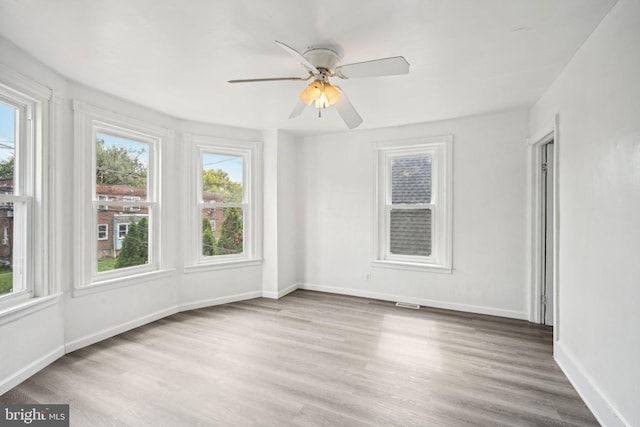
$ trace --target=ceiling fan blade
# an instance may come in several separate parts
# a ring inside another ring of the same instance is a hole
[[[363,120],[353,106],[345,94],[341,90],[336,102],[333,105],[333,106],[346,124],[349,129],[353,129],[361,124]]]
[[[276,81],[289,81],[287,80],[304,81],[308,80],[312,77],[311,73],[309,76],[305,78],[297,77],[290,77],[268,78],[263,78],[245,79],[241,79],[229,80],[228,83],[242,83],[253,82]]]
[[[303,101],[299,100],[289,117],[289,119],[295,118],[301,114],[307,106]]]
[[[279,45],[286,51],[295,58],[306,68],[310,71],[319,75],[320,71],[301,54],[297,51],[289,46],[283,43],[276,40],[275,42]]]
[[[383,76],[405,74],[409,73],[409,64],[404,57],[401,56],[393,57],[343,65],[336,68],[335,73],[338,77],[345,78],[353,78],[366,77]]]

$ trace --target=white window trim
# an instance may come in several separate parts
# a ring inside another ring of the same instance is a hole
[[[23,150],[20,156],[21,169],[26,175],[14,182],[15,195],[5,195],[0,202],[25,203],[27,207],[23,237],[25,245],[23,255],[25,262],[22,266],[24,270],[24,289],[20,292],[11,293],[0,297],[0,324],[17,318],[28,312],[36,311],[46,307],[50,297],[55,295],[55,289],[51,289],[55,281],[50,281],[50,275],[60,255],[54,255],[55,259],[50,258],[49,222],[55,215],[49,212],[48,188],[56,185],[49,173],[50,146],[54,146],[57,134],[56,119],[60,99],[54,91],[0,64],[0,92],[3,100],[18,106],[26,118],[25,125],[21,130],[26,139],[17,150]],[[15,251],[18,234],[15,229],[12,234]]]
[[[103,241],[108,240],[109,236],[108,232],[109,228],[109,225],[107,224],[98,224],[98,241]],[[104,227],[105,228],[104,232],[105,236],[104,238],[100,238],[100,232],[101,234],[100,227]]]
[[[111,287],[102,285],[121,282],[127,285],[138,283],[128,279],[132,277],[160,271],[164,265],[161,251],[162,241],[161,224],[162,220],[161,189],[161,148],[171,143],[174,136],[174,131],[146,123],[92,106],[79,101],[74,101],[74,138],[76,153],[81,160],[75,174],[76,182],[81,183],[78,187],[76,197],[76,223],[80,224],[83,232],[76,233],[75,244],[75,258],[83,262],[77,262],[73,295],[77,296],[87,294],[86,289],[95,286],[107,290]],[[94,165],[96,161],[95,146],[95,136],[98,132],[147,143],[149,148],[147,201],[100,201],[95,193],[96,186]],[[144,206],[148,208],[149,216],[149,262],[143,265],[97,273],[97,256],[85,256],[86,253],[97,254],[97,240],[85,237],[93,235],[97,221],[97,211],[99,206]]]
[[[187,181],[189,186],[188,191],[190,202],[187,206],[186,218],[192,218],[192,223],[186,244],[188,249],[185,253],[185,272],[213,269],[231,268],[247,265],[260,265],[262,256],[262,202],[261,185],[262,143],[257,141],[249,141],[184,134],[184,144],[191,147],[187,165],[188,170],[193,171],[191,179]],[[244,194],[243,203],[217,203],[205,202],[202,198],[202,156],[207,153],[225,154],[243,157],[244,164],[243,177],[243,190]],[[245,210],[243,214],[244,234],[243,253],[239,254],[219,256],[202,256],[202,209],[208,208],[241,207]]]
[[[421,138],[406,140],[380,142],[375,144],[375,193],[376,207],[374,211],[374,251],[372,265],[378,267],[445,273],[452,273],[452,148],[453,138],[449,135],[436,137]],[[432,208],[433,237],[432,242],[432,254],[428,257],[391,255],[389,251],[388,234],[388,222],[391,192],[389,172],[392,159],[425,154],[432,157],[432,204],[421,204],[413,206],[398,205],[393,208],[399,208],[428,207]]]
[[[118,223],[118,227],[116,237],[116,239],[121,240],[123,240],[128,232],[129,227],[130,223]],[[125,231],[123,236],[121,238],[121,229],[123,225],[125,230]]]

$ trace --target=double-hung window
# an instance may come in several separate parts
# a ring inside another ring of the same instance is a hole
[[[99,241],[104,240],[108,240],[108,224],[98,224],[98,239]]]
[[[6,69],[0,69],[0,229],[2,237],[0,248],[0,309],[18,304],[30,298],[45,296],[50,292],[46,285],[48,261],[41,256],[47,249],[47,235],[45,215],[47,202],[44,196],[43,177],[47,170],[42,140],[49,127],[45,125],[52,91]]]
[[[77,181],[91,183],[82,187],[83,193],[78,196],[78,211],[84,232],[79,234],[77,246],[81,252],[78,275],[81,279],[77,289],[106,284],[132,276],[149,273],[160,269],[160,225],[159,168],[160,148],[164,139],[168,137],[168,131],[77,102],[74,105],[77,152],[83,160],[82,165],[78,170]],[[89,231],[98,229],[98,237]],[[108,234],[110,228],[115,232]]]
[[[192,252],[190,265],[227,265],[245,262],[258,262],[260,257],[260,249],[258,225],[259,210],[259,180],[260,144],[255,142],[220,140],[211,138],[186,135],[185,140],[193,143],[192,168],[194,172],[192,184],[195,191],[195,206],[191,244]]]
[[[422,268],[451,272],[451,136],[385,143],[379,143],[376,148],[377,154],[377,213],[376,218],[377,228],[375,260],[378,265],[386,265],[395,267]]]

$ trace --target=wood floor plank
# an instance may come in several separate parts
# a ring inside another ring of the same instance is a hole
[[[352,426],[391,425],[414,426],[595,426],[599,425],[552,359],[552,329],[516,320],[429,308],[412,310],[395,307],[392,303],[355,297],[299,290],[279,300],[257,299],[179,313],[68,354],[1,397],[1,403],[70,403],[72,426],[284,426]]]

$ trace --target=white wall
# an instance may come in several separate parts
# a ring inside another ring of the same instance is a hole
[[[640,0],[620,0],[574,57],[553,85],[531,110],[531,134],[543,128],[557,112],[559,121],[559,313],[557,359],[580,393],[604,425],[640,425],[640,222]]]
[[[640,189],[640,0],[620,0],[541,100],[531,109],[529,130],[526,112],[510,112],[395,128],[317,136],[299,140],[277,131],[275,157],[265,161],[265,176],[276,177],[270,184],[277,201],[269,221],[279,229],[275,242],[264,243],[277,254],[270,278],[275,278],[268,290],[279,294],[298,281],[309,288],[527,319],[526,170],[525,137],[544,127],[559,113],[559,213],[559,342],[555,350],[558,361],[604,425],[640,425],[640,334],[638,330],[640,267],[638,260]],[[63,297],[38,311],[0,323],[0,394],[67,351],[176,311],[262,295],[263,267],[184,273],[182,226],[185,220],[186,187],[181,132],[243,139],[263,137],[260,132],[180,121],[68,81],[0,37],[0,62],[54,90],[59,98],[59,137],[51,151],[53,265],[52,279]],[[72,204],[73,141],[71,99],[77,97],[86,102],[176,130],[176,138],[165,164],[170,180],[163,194],[168,225],[164,237],[172,245],[167,254],[170,274],[158,280],[76,297],[71,296],[74,260],[71,255],[74,225],[69,209]],[[445,134],[454,135],[453,275],[373,268],[373,142]]]
[[[263,160],[264,164],[263,183],[263,234],[263,295],[272,298],[278,298],[295,289],[301,277],[301,266],[296,236],[297,230],[298,207],[296,202],[297,198],[297,180],[298,168],[296,162],[297,144],[293,136],[277,130],[264,131],[264,151]]]
[[[303,211],[300,238],[304,256],[304,286],[309,288],[433,306],[519,318],[527,318],[526,240],[526,170],[526,153],[527,113],[519,111],[395,128],[337,134],[306,138],[300,145],[299,161],[301,188],[299,194]],[[373,248],[374,174],[373,144],[378,141],[445,135],[453,134],[453,274],[431,273],[372,267]]]
[[[50,221],[48,232],[51,242],[49,250],[53,293],[61,293],[48,303],[14,314],[0,316],[0,395],[65,353],[178,311],[255,297],[262,295],[262,265],[212,271],[192,269],[185,273],[184,245],[188,227],[188,174],[184,173],[184,157],[188,152],[182,140],[182,132],[223,138],[260,140],[262,136],[258,131],[182,121],[69,81],[0,37],[0,66],[5,66],[53,90],[58,103],[56,124],[58,136],[54,141],[46,140],[50,150],[49,162],[50,174],[45,179],[50,199]],[[175,131],[175,139],[163,147],[162,167],[163,173],[162,199],[163,209],[163,257],[166,273],[154,279],[120,287],[107,287],[94,292],[73,295],[74,267],[77,261],[73,257],[74,234],[80,231],[75,226],[73,209],[75,186],[73,180],[74,164],[83,160],[74,157],[72,100],[77,100],[120,114]]]
[[[163,241],[162,256],[166,273],[161,277],[127,286],[104,289],[96,293],[73,295],[71,283],[63,283],[64,297],[65,341],[68,352],[132,328],[166,316],[181,310],[207,306],[260,296],[262,292],[261,266],[215,270],[190,270],[185,274],[184,269],[190,262],[183,257],[185,241],[183,237],[187,235],[189,214],[190,174],[184,172],[185,158],[190,152],[184,145],[182,137],[183,132],[222,137],[260,140],[258,132],[213,125],[208,125],[184,122],[91,89],[73,82],[68,82],[66,98],[79,100],[119,114],[175,131],[175,137],[167,142],[161,159],[162,179],[161,199],[163,219],[162,236]],[[73,139],[69,138],[56,143],[64,152],[73,152]],[[73,184],[63,197],[70,197],[74,192]],[[69,103],[63,113],[72,115]],[[63,165],[72,159],[62,159]],[[74,169],[67,164],[64,169]],[[78,232],[72,227],[72,232]]]
[[[21,382],[35,372],[64,354],[64,324],[60,298],[56,298],[52,303],[34,312],[27,311],[24,315],[11,315],[0,317],[0,394]],[[0,65],[19,71],[25,76],[53,90],[57,94],[66,92],[66,80],[27,55],[0,37]],[[64,169],[50,167],[50,186],[56,189],[61,188],[67,183],[64,179]],[[52,270],[52,276],[68,277],[68,273],[63,267]],[[57,200],[50,200],[50,207],[63,205]],[[50,150],[50,156],[58,156],[58,150]],[[58,129],[59,136],[64,136],[64,129]],[[46,231],[53,235],[53,226]],[[57,219],[60,224],[64,222],[58,215]],[[53,261],[52,267],[58,267]],[[55,259],[62,260],[61,256]]]
[[[278,241],[279,263],[278,262],[279,280],[278,290],[280,295],[286,294],[301,281],[303,275],[300,250],[297,237],[300,231],[298,224],[299,213],[298,204],[299,189],[298,187],[300,172],[297,162],[298,142],[296,138],[285,133],[281,133],[279,139],[278,164],[278,228],[279,232]],[[269,202],[265,198],[265,204]]]

